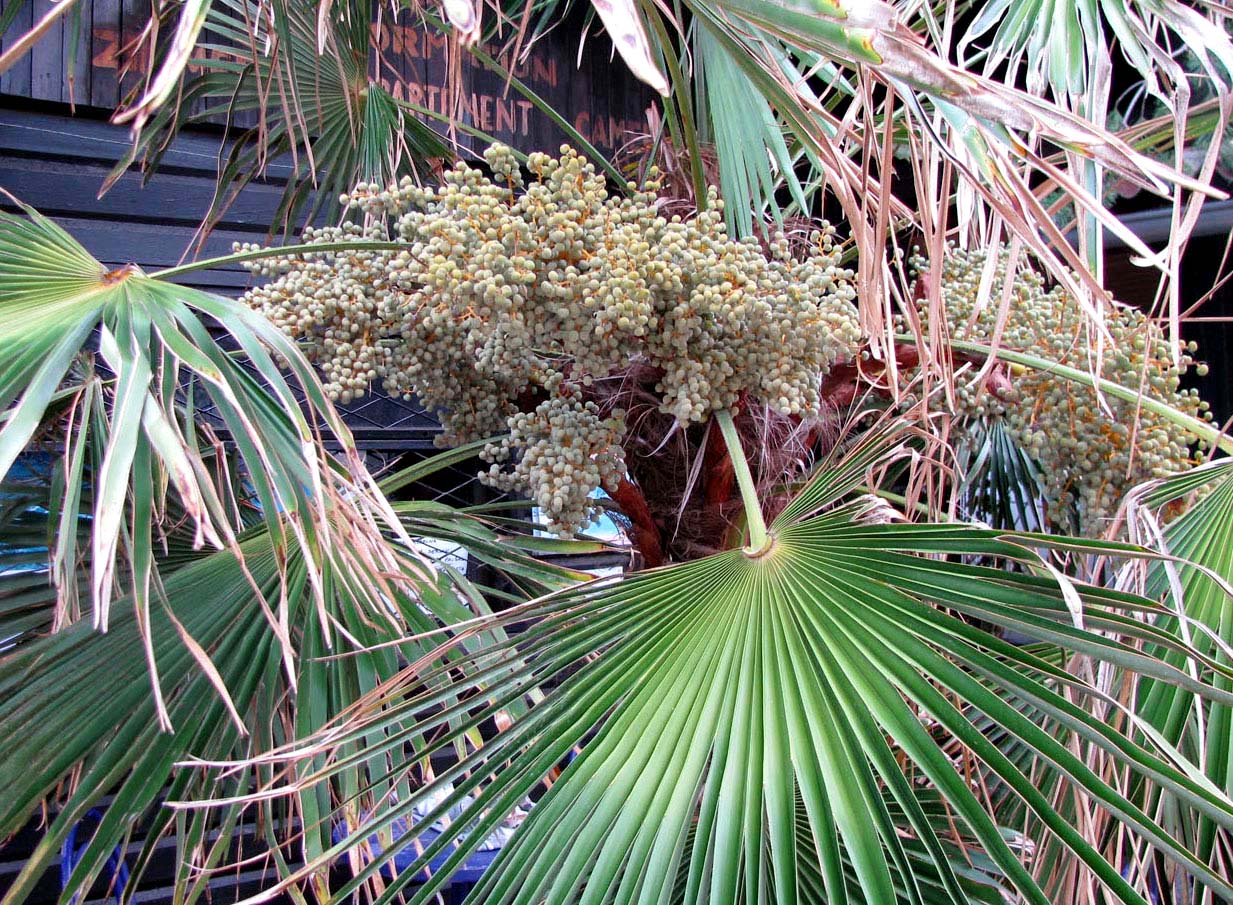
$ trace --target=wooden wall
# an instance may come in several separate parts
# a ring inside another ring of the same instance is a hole
[[[372,75],[396,97],[459,119],[523,150],[555,151],[566,136],[556,125],[513,88],[507,90],[503,79],[465,54],[460,57],[462,92],[456,96],[447,95],[450,45],[445,36],[419,25],[406,9],[392,22],[386,9],[379,29],[374,22],[375,46],[371,62]],[[81,29],[61,18],[33,48],[0,78],[0,95],[111,111],[139,84],[147,63],[140,50],[130,53],[148,18],[149,4],[143,0],[81,0]],[[579,62],[580,29],[566,25],[549,33],[522,62],[502,55],[495,43],[484,48],[538,95],[546,100],[600,150],[610,154],[623,144],[628,133],[646,131],[645,111],[653,96],[612,54],[607,36],[588,33],[584,53]],[[14,22],[0,40],[0,48],[11,44],[50,8],[52,0],[6,0],[22,4]],[[437,120],[424,120],[441,129]]]
[[[149,0],[82,0],[80,29],[69,20],[58,20],[36,45],[0,78],[0,186],[59,222],[103,263],[113,267],[133,262],[149,272],[191,259],[228,254],[234,242],[263,241],[268,235],[284,185],[285,169],[272,164],[266,179],[246,187],[204,241],[196,231],[211,202],[223,144],[220,129],[182,133],[151,180],[131,168],[104,194],[99,194],[106,177],[130,145],[128,132],[105,119],[139,83],[146,60],[126,56],[149,17]],[[370,71],[394,96],[439,112],[449,113],[521,149],[555,151],[565,138],[559,129],[497,75],[463,57],[460,95],[446,97],[451,47],[445,37],[416,26],[406,10],[391,23],[388,10],[379,11]],[[502,61],[607,154],[623,144],[627,131],[641,129],[650,94],[610,53],[608,38],[590,34],[579,66],[579,29],[565,26],[551,32],[525,61]],[[362,446],[387,453],[427,447],[440,426],[420,407],[375,394],[348,408],[348,420]],[[234,266],[195,272],[185,282],[203,289],[235,296],[248,284],[248,272]],[[0,39],[0,47],[8,46],[51,8],[51,0],[6,0],[22,4],[10,29]],[[0,197],[0,209],[15,209],[9,199]]]
[[[158,175],[143,186],[143,175],[134,170],[124,173],[106,194],[98,194],[106,177],[128,148],[128,130],[101,121],[55,113],[0,108],[0,186],[59,222],[104,264],[136,263],[148,271],[175,265],[182,260],[228,254],[235,241],[259,241],[266,236],[282,190],[275,166],[273,179],[247,188],[226,213],[218,228],[198,247],[197,229],[212,199],[220,144],[217,136],[184,134],[175,144]],[[247,283],[248,273],[236,266],[194,273],[188,280],[202,288],[238,294]]]
[[[62,20],[57,21],[31,51],[0,76],[0,94],[110,109],[115,107],[121,95],[136,84],[136,74],[121,80],[119,48],[121,35],[138,33],[149,15],[149,3],[138,0],[93,0],[80,4],[81,25],[80,36]],[[3,37],[5,47],[26,31],[52,7],[52,0],[6,0],[22,4],[15,20]]]

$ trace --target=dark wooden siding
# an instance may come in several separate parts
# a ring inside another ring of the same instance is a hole
[[[149,7],[145,0],[81,0],[81,28],[62,18],[55,23],[31,51],[0,77],[0,95],[112,111],[138,83],[147,63],[138,51],[135,59],[125,55],[144,27]],[[461,105],[456,108],[447,98],[446,37],[415,24],[412,12],[403,9],[392,23],[386,8],[372,63],[373,75],[396,96],[443,113],[458,113],[463,121],[521,149],[555,151],[566,135],[514,89],[506,90],[504,80],[465,55],[461,64]],[[591,32],[580,64],[578,57],[581,22],[555,29],[534,46],[528,58],[519,62],[502,55],[495,44],[485,48],[550,104],[601,150],[611,154],[623,144],[629,132],[645,131],[645,110],[654,95],[613,56],[607,36]],[[23,4],[9,30],[0,39],[0,47],[9,45],[47,11],[52,0],[9,0]],[[443,128],[437,120],[425,119],[435,128]]]
[[[214,232],[199,244],[197,229],[212,200],[220,140],[208,134],[185,134],[168,154],[161,172],[146,185],[137,170],[125,172],[107,193],[99,196],[106,178],[128,147],[128,131],[101,121],[44,112],[0,109],[0,186],[59,222],[102,262],[117,265],[133,262],[150,271],[200,256],[209,257],[229,253],[234,241],[259,241],[267,235],[282,189],[274,166],[272,181],[250,185],[237,199]],[[247,283],[247,273],[235,266],[192,275],[193,285],[236,293]]]
[[[1199,344],[1195,358],[1211,365],[1207,375],[1201,378],[1194,370],[1184,380],[1184,386],[1197,388],[1202,398],[1210,403],[1215,420],[1222,424],[1233,416],[1233,373],[1229,370],[1233,359],[1233,280],[1221,282],[1233,266],[1233,256],[1229,256],[1230,231],[1229,218],[1233,211],[1230,202],[1208,202],[1204,209],[1204,216],[1183,257],[1181,271],[1181,311],[1189,312],[1182,324],[1183,339]],[[1155,269],[1137,266],[1131,253],[1124,249],[1112,249],[1106,259],[1106,282],[1117,299],[1147,311],[1157,310],[1156,297],[1159,274]],[[1168,230],[1169,211],[1162,211],[1154,218],[1141,217],[1133,223],[1144,240],[1158,249],[1162,229]]]

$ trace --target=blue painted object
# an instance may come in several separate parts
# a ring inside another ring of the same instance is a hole
[[[487,849],[473,853],[454,874],[447,886],[475,884],[500,853],[500,848]],[[420,858],[424,850],[439,837],[441,831],[431,828],[420,830],[417,839],[419,845],[411,845],[394,854],[392,870],[388,867],[382,871],[389,878],[406,871]],[[413,878],[415,882],[426,882],[430,874],[440,870],[456,849],[456,844],[435,857],[428,866]],[[400,818],[391,825],[392,839],[396,842],[408,832],[408,824],[405,818]],[[332,837],[335,843],[340,842],[349,832],[344,821],[333,828]],[[374,856],[379,856],[383,849],[375,833],[368,841]]]
[[[78,832],[84,822],[93,821],[96,825],[103,820],[103,813],[98,809],[91,809],[81,821],[71,827],[61,847],[60,870],[61,890],[67,888],[70,879],[91,840],[77,844]],[[115,900],[118,904],[129,881],[130,876],[121,846],[117,846],[104,865],[102,875],[111,888]],[[70,905],[77,905],[78,897],[76,894],[70,901]]]
[[[1149,866],[1148,879],[1147,897],[1151,905],[1161,905],[1161,892],[1158,881],[1158,876],[1155,866]],[[1121,877],[1129,882],[1134,882],[1134,876],[1132,876],[1132,864],[1128,863],[1121,871]],[[1188,884],[1193,890],[1193,879]]]

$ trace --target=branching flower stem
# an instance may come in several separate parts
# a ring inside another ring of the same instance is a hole
[[[995,349],[987,345],[969,341],[951,340],[949,344],[953,350],[976,355],[993,356],[1003,361],[1052,373],[1062,378],[1086,385],[1115,398],[1139,405],[1144,409],[1173,422],[1207,443],[1233,456],[1233,438],[1224,434],[1218,426],[1203,421],[1149,396],[1103,378],[1096,377],[1089,372],[1033,355],[999,347]],[[914,343],[915,337],[906,334],[895,337],[901,341]]]
[[[167,280],[193,272],[245,262],[270,258],[280,258],[298,254],[310,254],[317,257],[333,254],[361,251],[401,251],[409,247],[407,242],[386,241],[348,240],[337,242],[308,243],[260,248],[192,262],[153,272],[149,276],[154,279]]]

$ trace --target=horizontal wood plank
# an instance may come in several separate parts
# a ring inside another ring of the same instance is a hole
[[[215,190],[214,180],[205,177],[164,172],[144,186],[140,173],[126,172],[100,197],[99,192],[109,171],[106,166],[32,158],[0,157],[0,184],[27,202],[36,201],[42,212],[71,214],[81,218],[96,218],[197,227],[208,212]],[[246,188],[227,209],[221,226],[266,234],[282,194],[279,187],[258,185]]]
[[[72,160],[87,160],[112,165],[126,154],[132,144],[128,130],[97,119],[46,112],[0,109],[0,152]],[[192,172],[214,177],[224,145],[221,136],[207,132],[189,131],[181,134],[162,159],[160,170]],[[291,168],[289,164],[272,161],[265,182],[281,186]]]

